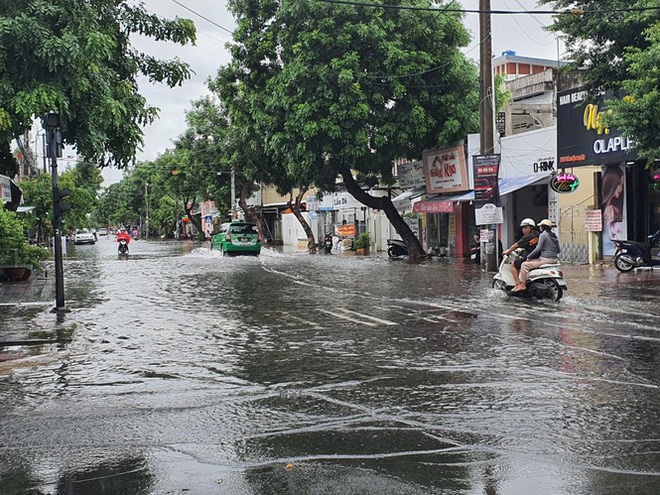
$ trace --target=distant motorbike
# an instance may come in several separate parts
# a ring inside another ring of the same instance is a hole
[[[129,253],[129,249],[128,242],[126,239],[123,238],[118,240],[118,256],[122,257],[127,257]]]
[[[530,270],[528,276],[526,283],[526,290],[518,292],[512,292],[515,283],[511,269],[514,260],[518,259],[525,250],[519,249],[508,255],[504,255],[499,267],[499,271],[493,278],[493,288],[501,289],[509,296],[516,296],[529,298],[548,299],[557,302],[561,299],[565,290],[567,290],[567,285],[558,264],[547,264]]]
[[[326,254],[330,254],[332,250],[333,244],[333,235],[330,233],[326,233],[324,237],[323,243],[323,247],[324,251]]]
[[[648,242],[644,243],[626,240],[613,240],[616,247],[614,258],[614,264],[615,268],[622,272],[628,272],[639,267],[649,267],[660,266],[660,259],[658,251],[654,255],[653,251],[660,247],[660,229],[654,234],[648,236]]]
[[[470,259],[479,265],[480,261],[480,243],[474,243],[470,245]]]
[[[402,240],[394,239],[388,239],[387,244],[388,248],[387,249],[388,256],[391,258],[398,258],[409,255],[408,250],[405,244]]]

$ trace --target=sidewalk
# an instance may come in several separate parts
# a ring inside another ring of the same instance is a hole
[[[17,306],[29,304],[55,302],[55,278],[46,273],[41,274],[34,274],[28,281],[18,282],[0,282],[0,308],[4,306]]]

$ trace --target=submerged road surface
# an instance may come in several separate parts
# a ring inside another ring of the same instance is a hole
[[[0,494],[121,495],[174,494],[300,495],[525,494],[660,494],[660,377],[659,272],[619,274],[611,268],[565,267],[570,290],[559,304],[511,299],[490,287],[490,277],[464,261],[435,259],[415,265],[374,257],[301,254],[267,250],[259,257],[226,258],[184,242],[133,242],[130,260],[117,260],[112,237],[91,246],[71,246],[65,265],[68,314],[60,318],[49,312],[52,304],[0,308],[0,338],[23,332],[32,338],[67,337],[69,343],[32,348],[0,347],[0,353],[23,357],[0,362]]]

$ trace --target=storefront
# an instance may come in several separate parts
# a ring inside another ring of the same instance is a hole
[[[591,180],[586,186],[593,191],[593,198],[589,205],[590,209],[601,211],[601,230],[593,233],[594,239],[591,258],[610,258],[615,252],[614,239],[631,239],[643,242],[649,233],[659,228],[660,197],[655,185],[655,169],[646,167],[646,160],[638,158],[633,148],[634,143],[615,128],[604,126],[603,113],[605,112],[602,102],[615,97],[610,93],[605,94],[600,101],[589,100],[587,91],[578,88],[558,93],[558,156],[559,168],[570,171],[592,166]]]
[[[498,227],[498,237],[507,248],[519,238],[519,223],[524,218],[532,218],[537,222],[544,218],[549,218],[555,222],[559,221],[557,210],[557,195],[549,187],[551,177],[556,171],[556,126],[552,126],[503,138],[499,141],[501,157],[500,161],[498,185],[504,222]],[[468,144],[471,181],[473,168],[473,156],[479,154],[480,144],[479,134],[468,136]],[[474,214],[471,213],[468,228],[472,234],[479,228],[474,225]],[[461,199],[470,201],[475,197],[471,195]]]

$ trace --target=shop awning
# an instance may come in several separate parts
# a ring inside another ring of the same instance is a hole
[[[416,188],[407,190],[391,199],[392,203],[402,202],[407,200],[411,200],[423,195],[427,192],[425,187],[420,187]]]
[[[468,201],[474,199],[474,192],[470,191],[454,195],[435,195],[430,197],[423,201],[419,201],[413,205],[413,211],[420,213],[453,213],[455,203],[462,201]]]
[[[548,175],[531,175],[533,176],[528,176],[513,178],[504,178],[499,180],[499,187],[500,195],[504,195],[509,194],[525,187],[546,181],[547,182],[551,176]]]
[[[475,197],[474,191],[470,191],[450,196],[446,195],[435,195],[428,198],[413,205],[413,212],[440,213],[449,213],[453,212],[453,205],[465,201],[473,201]],[[547,182],[551,176],[547,175],[543,176],[536,175],[513,178],[503,178],[499,180],[499,187],[501,196],[514,192],[525,187],[539,183]]]

